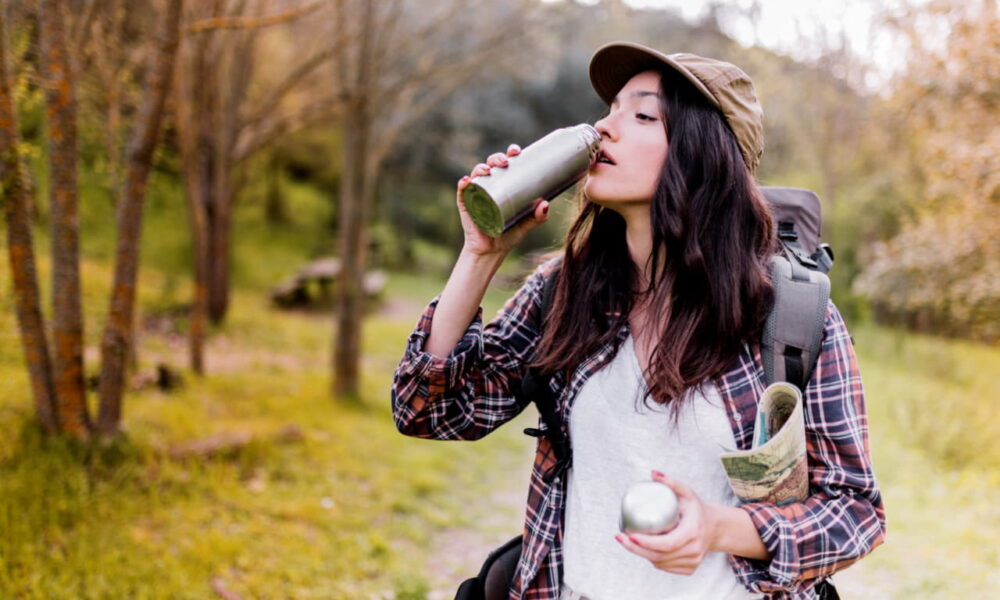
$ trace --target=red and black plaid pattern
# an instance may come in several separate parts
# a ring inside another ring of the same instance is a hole
[[[733,556],[730,560],[739,579],[749,589],[776,600],[815,598],[815,581],[855,562],[884,540],[884,509],[870,461],[864,396],[852,344],[841,316],[830,303],[821,353],[813,376],[805,392],[807,440],[811,496],[803,503],[780,507],[764,504],[744,505],[772,557],[768,561],[756,561]],[[393,416],[400,431],[410,436],[447,440],[476,440],[515,417],[525,408],[514,395],[540,337],[539,317],[544,280],[555,264],[551,262],[538,268],[491,322],[483,326],[481,311],[448,357],[437,357],[422,351],[436,307],[436,299],[427,308],[409,338],[406,351],[396,371],[392,391]],[[547,439],[540,437],[528,492],[523,550],[510,600],[555,600],[559,596],[562,571],[562,532],[566,490],[566,477],[557,477],[547,484],[543,477],[556,461]],[[739,449],[749,448],[758,401],[765,386],[759,351],[749,346],[718,384]],[[616,346],[609,344],[582,363],[568,380],[556,376],[551,381],[567,423],[573,401],[586,381],[612,358]],[[623,326],[616,342],[626,339],[629,330]]]

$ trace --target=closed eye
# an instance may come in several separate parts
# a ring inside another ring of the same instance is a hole
[[[636,118],[642,121],[654,121],[658,120],[656,118],[646,114],[642,113],[636,113]]]

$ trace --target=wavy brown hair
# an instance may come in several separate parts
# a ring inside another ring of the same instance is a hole
[[[629,254],[626,242],[626,223],[618,213],[582,198],[581,211],[568,232],[551,314],[538,348],[536,365],[546,372],[568,374],[607,342],[618,352],[616,332],[625,324],[636,300],[649,296],[652,313],[649,322],[664,324],[644,375],[649,384],[648,397],[677,409],[686,392],[708,381],[716,381],[733,365],[745,343],[757,340],[774,299],[768,272],[768,260],[776,244],[771,214],[742,157],[737,141],[720,112],[683,78],[670,71],[661,73],[660,104],[669,147],[650,206],[653,249],[648,267],[652,278],[642,290],[640,273]]]

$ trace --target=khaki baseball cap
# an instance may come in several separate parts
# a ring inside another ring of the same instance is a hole
[[[614,42],[603,46],[596,51],[591,59],[589,71],[592,84],[596,92],[609,105],[618,92],[634,75],[647,70],[661,70],[665,67],[680,73],[715,106],[721,111],[728,125],[735,135],[745,161],[751,172],[755,172],[764,148],[763,123],[763,112],[751,80],[747,74],[731,63],[687,53],[665,54],[639,44],[627,42]]]

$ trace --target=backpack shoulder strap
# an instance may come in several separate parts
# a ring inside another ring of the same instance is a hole
[[[533,437],[545,437],[550,440],[557,460],[555,467],[544,477],[550,481],[568,468],[571,461],[571,451],[569,441],[563,429],[563,423],[556,404],[557,399],[550,386],[551,374],[547,374],[533,366],[528,368],[521,385],[520,394],[528,401],[534,401],[546,429],[526,428],[523,433]],[[547,277],[543,287],[539,321],[545,324],[553,304],[560,266],[557,266]]]
[[[774,305],[767,319],[762,338],[762,359],[767,385],[778,381],[786,381],[794,384],[804,391],[815,367],[822,341],[830,292],[830,281],[826,274],[806,268],[786,249],[786,254],[773,256],[771,264],[771,276],[775,291]]]

